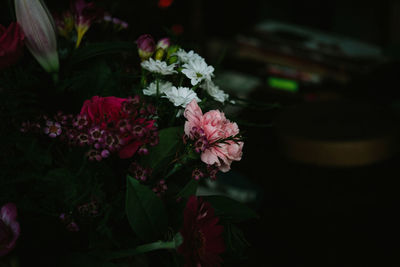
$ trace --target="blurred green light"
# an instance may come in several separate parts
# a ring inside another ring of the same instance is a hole
[[[273,77],[269,77],[268,79],[268,83],[269,87],[292,92],[298,92],[299,86],[297,82],[292,80],[285,79]]]

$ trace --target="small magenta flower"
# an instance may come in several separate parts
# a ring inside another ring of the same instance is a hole
[[[141,35],[136,41],[137,47],[138,45],[138,50],[139,56],[143,61],[146,60],[152,56],[155,51],[155,42],[152,36],[148,34],[143,34],[145,35]]]
[[[100,154],[102,158],[106,158],[109,157],[110,153],[108,150],[104,149],[105,150],[102,150]]]
[[[163,179],[161,180],[160,180],[152,190],[158,197],[160,197],[168,190],[168,186],[166,184],[165,180]]]
[[[77,137],[77,141],[80,146],[86,145],[90,143],[90,139],[88,134],[84,133],[80,133]]]
[[[146,131],[146,129],[140,125],[135,125],[132,130],[132,133],[134,137],[139,138],[143,137]]]
[[[204,177],[204,173],[199,169],[197,168],[193,170],[192,174],[192,178],[197,181]]]
[[[123,133],[130,131],[132,126],[131,125],[129,120],[127,119],[123,119],[118,122],[117,127],[118,127],[120,132]]]
[[[14,203],[7,203],[1,208],[0,213],[0,257],[5,255],[9,253],[15,246],[18,238],[20,234],[20,226],[17,220],[17,211],[16,207]]]
[[[145,147],[142,147],[138,149],[138,154],[141,155],[148,155],[149,154],[149,150]]]
[[[15,0],[15,8],[17,20],[21,27],[25,35],[25,43],[29,50],[42,67],[49,73],[57,73],[59,69],[59,60],[57,50],[57,46],[55,24],[48,10],[43,1],[39,0]]]
[[[80,130],[87,126],[89,124],[88,119],[86,115],[77,115],[73,122],[73,126],[79,129]]]
[[[133,161],[129,167],[128,172],[136,179],[140,181],[146,181],[149,176],[150,176],[151,172],[152,171],[148,168],[145,168],[141,166],[137,163]]]
[[[88,151],[86,155],[87,155],[88,159],[91,161],[101,161],[102,159],[102,157],[99,151],[94,149],[92,149]]]
[[[103,142],[103,138],[104,130],[101,130],[99,126],[93,126],[89,131],[89,135],[91,139],[91,141],[96,142]]]
[[[83,0],[75,0],[75,2],[71,2],[71,11],[72,9],[74,14],[75,20],[75,28],[77,32],[77,36],[76,47],[77,49],[79,47],[83,37],[90,27],[94,21],[99,19],[104,18],[104,14],[101,10],[96,8],[93,2],[88,3]]]
[[[49,135],[52,138],[54,138],[60,135],[62,131],[61,126],[58,122],[48,121],[46,123],[47,128],[46,126],[44,129],[44,133]]]

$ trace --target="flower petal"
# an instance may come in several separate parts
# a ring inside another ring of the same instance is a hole
[[[17,216],[17,212],[16,205],[13,203],[8,203],[2,206],[0,213],[0,219],[1,219],[8,225],[9,225],[16,220]]]

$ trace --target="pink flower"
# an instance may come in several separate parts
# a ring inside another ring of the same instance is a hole
[[[243,142],[230,140],[229,139],[239,135],[239,129],[236,123],[233,123],[226,119],[224,113],[217,110],[211,110],[203,115],[202,111],[194,99],[185,109],[184,115],[187,120],[184,127],[185,133],[189,138],[193,140],[206,137],[209,145],[201,152],[201,160],[208,165],[214,165],[218,167],[220,171],[225,172],[229,171],[232,161],[237,161],[241,160],[243,144]]]
[[[145,60],[152,56],[155,51],[156,48],[154,39],[151,35],[147,34],[144,34],[140,36],[139,37],[136,41],[136,43],[138,47],[138,51],[139,55],[142,60]]]
[[[7,203],[1,208],[0,215],[0,257],[5,255],[9,253],[15,246],[18,238],[20,234],[20,226],[16,219],[17,219],[17,210],[15,204],[11,203]]]
[[[82,116],[86,115],[90,123],[102,124],[104,127],[108,123],[112,122],[116,123],[120,118],[120,113],[123,101],[124,102],[128,100],[124,98],[113,97],[115,96],[105,97],[94,96],[89,100],[85,101],[81,110],[80,115]]]
[[[62,133],[61,125],[58,122],[48,121],[47,120],[46,125],[48,127],[44,128],[44,133],[49,135],[52,138],[54,138],[58,136]]]

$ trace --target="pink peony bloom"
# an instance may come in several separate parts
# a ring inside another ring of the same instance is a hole
[[[201,152],[201,160],[208,165],[214,165],[218,167],[220,171],[225,172],[229,171],[232,161],[237,161],[241,160],[243,144],[243,142],[235,142],[231,140],[223,142],[217,142],[220,140],[235,136],[239,134],[239,129],[236,123],[233,123],[226,119],[224,113],[217,110],[211,110],[203,115],[202,111],[194,99],[185,109],[184,115],[187,120],[184,127],[185,134],[192,140],[199,139],[199,134],[206,138],[209,145]]]
[[[18,238],[20,234],[20,226],[16,219],[17,219],[17,210],[15,204],[11,203],[7,203],[1,208],[0,213],[0,257],[5,255],[9,253],[15,246]]]

